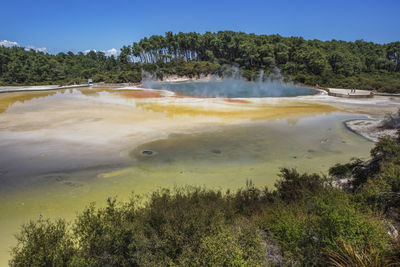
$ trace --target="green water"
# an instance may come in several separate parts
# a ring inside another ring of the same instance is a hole
[[[319,115],[302,119],[293,124],[283,120],[279,120],[271,122],[261,122],[225,128],[204,133],[186,135],[178,134],[171,135],[166,139],[156,141],[142,145],[133,150],[130,155],[134,160],[134,166],[131,173],[137,168],[148,171],[150,175],[165,172],[173,172],[180,176],[187,183],[199,185],[216,186],[223,188],[236,188],[244,185],[247,178],[251,179],[261,186],[267,185],[272,187],[280,167],[296,167],[303,171],[324,172],[336,162],[344,162],[353,157],[367,157],[372,144],[345,129],[342,122],[347,119],[356,117],[348,114],[335,113],[327,115]],[[207,175],[213,176],[214,169],[217,173],[222,171],[227,174],[207,180]],[[143,154],[143,151],[153,151],[152,155]],[[205,175],[203,178],[197,177],[201,174]]]

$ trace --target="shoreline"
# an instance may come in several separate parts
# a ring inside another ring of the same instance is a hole
[[[344,121],[343,123],[348,130],[362,137],[367,140],[375,143],[378,142],[381,137],[395,137],[397,133],[397,129],[385,129],[380,127],[383,120],[376,120],[369,118],[367,119],[357,119]]]
[[[21,92],[43,91],[45,91],[59,90],[68,89],[88,87],[92,86],[89,84],[81,84],[79,85],[70,85],[66,86],[56,85],[34,86],[22,86],[20,87],[16,86],[12,86],[0,87],[0,93],[4,93]]]
[[[144,84],[143,81],[139,83],[105,83],[103,82],[87,84],[75,85],[68,85],[64,86],[58,85],[19,86],[0,86],[0,93],[24,92],[45,91],[54,91],[58,90],[79,88],[86,87],[90,89],[104,88],[108,88],[116,90],[142,90],[161,91],[167,96],[177,95],[176,93],[171,91],[148,88],[143,87]],[[192,81],[208,81],[216,75],[203,75],[199,77],[190,77],[186,76],[170,75],[166,76],[161,80],[157,78],[157,82],[162,82],[172,84],[176,83],[176,84],[189,82]],[[329,88],[319,86],[315,86],[307,85],[300,83],[293,83],[293,85],[308,88],[315,91],[315,93],[311,94],[312,96],[324,94],[329,94]],[[217,77],[217,79],[222,79],[221,77]]]

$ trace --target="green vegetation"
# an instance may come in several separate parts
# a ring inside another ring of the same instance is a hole
[[[235,192],[192,188],[179,188],[172,191],[165,189],[157,191],[145,199],[135,196],[129,202],[119,203],[114,199],[108,199],[106,207],[97,209],[92,204],[82,212],[71,225],[62,220],[52,221],[42,219],[23,225],[17,237],[18,245],[12,249],[11,266],[262,266],[270,265],[335,266],[379,266],[398,265],[400,261],[400,239],[391,231],[400,225],[400,134],[398,138],[382,138],[371,151],[371,159],[367,161],[355,160],[347,164],[333,166],[330,171],[330,178],[314,174],[300,174],[296,170],[282,169],[274,190],[260,189],[248,182],[245,188]],[[337,186],[337,178],[347,178],[346,186]]]
[[[51,83],[71,83],[91,78],[96,82],[140,82],[142,70],[154,73],[160,78],[170,74],[184,75],[192,77],[210,74],[222,75],[227,65],[240,66],[241,74],[249,80],[257,78],[261,69],[267,76],[278,67],[287,79],[308,85],[319,85],[329,87],[338,87],[368,89],[389,92],[400,92],[400,42],[385,44],[377,44],[360,40],[354,42],[336,41],[305,40],[300,37],[282,37],[278,35],[259,35],[228,31],[222,31],[217,33],[181,33],[175,34],[168,32],[163,36],[154,35],[122,48],[119,57],[106,57],[103,52],[94,52],[74,54],[70,52],[52,55],[16,47],[10,48],[0,47],[0,85]]]
[[[113,82],[123,82],[131,80],[140,81],[141,77],[140,71],[140,67],[135,64],[130,65],[130,70],[121,69],[121,63],[114,57],[106,57],[103,52],[95,52],[91,51],[85,55],[82,53],[74,54],[71,52],[54,55],[37,52],[33,50],[26,51],[24,48],[18,47],[7,48],[0,46],[0,85],[16,85],[23,84],[27,85],[36,84],[66,84],[78,82],[87,82],[88,77],[98,81]]]

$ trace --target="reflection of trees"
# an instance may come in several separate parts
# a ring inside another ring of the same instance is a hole
[[[43,98],[48,96],[56,94],[56,92],[54,91],[43,91],[41,92],[24,92],[6,93],[0,94],[0,114],[4,112],[11,106],[15,103],[17,102],[24,103],[33,99],[39,98]]]

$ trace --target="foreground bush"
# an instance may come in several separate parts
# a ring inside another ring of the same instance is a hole
[[[351,199],[349,195],[342,191],[329,185],[323,186],[316,175],[298,174],[295,170],[284,173],[289,178],[277,183],[278,192],[281,185],[286,184],[278,199],[273,203],[264,208],[261,225],[280,246],[286,258],[294,262],[310,265],[324,265],[326,258],[322,250],[339,251],[342,240],[357,248],[363,247],[369,242],[382,251],[386,251],[389,240],[383,220],[373,214],[366,211]],[[292,198],[286,197],[289,191]],[[291,191],[286,186],[290,184]],[[298,182],[292,183],[295,178]],[[314,193],[309,189],[314,188]],[[299,198],[299,194],[304,196]]]
[[[127,203],[118,203],[114,200],[108,198],[106,207],[97,209],[92,205],[87,208],[80,214],[71,228],[67,228],[65,222],[61,220],[53,222],[41,220],[24,225],[21,232],[18,236],[18,245],[13,249],[10,264],[14,266],[165,266],[176,265],[259,266],[264,264],[264,256],[263,245],[256,223],[235,212],[235,195],[223,196],[221,192],[196,188],[185,188],[174,191],[164,190],[154,192],[149,201],[140,205],[133,200]]]
[[[184,188],[173,191],[165,190],[154,192],[147,202],[141,203],[137,197],[126,203],[119,203],[109,198],[105,207],[97,209],[92,205],[85,209],[70,227],[62,220],[55,221],[41,220],[24,225],[18,237],[18,244],[13,250],[10,265],[15,266],[188,266],[261,266],[286,264],[325,265],[330,261],[324,252],[341,253],[343,241],[359,250],[371,243],[379,251],[386,252],[390,251],[389,240],[381,219],[361,209],[348,194],[332,187],[316,175],[299,174],[294,170],[283,170],[275,191],[259,190],[249,183],[247,187],[236,192],[223,194],[218,191],[195,188]],[[291,200],[287,197],[289,192],[299,192]],[[266,247],[276,246],[273,250],[268,253]],[[302,182],[294,182],[298,178]],[[316,190],[313,194],[311,188]]]

